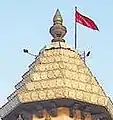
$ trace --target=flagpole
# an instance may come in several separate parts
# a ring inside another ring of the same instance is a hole
[[[76,17],[77,7],[75,5],[75,15],[74,16],[75,20],[74,18],[75,26],[75,50],[77,47],[77,26]]]

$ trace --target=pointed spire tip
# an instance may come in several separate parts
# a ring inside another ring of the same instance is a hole
[[[61,15],[59,9],[57,9],[53,19],[54,24],[59,24],[57,23],[62,24],[63,20]]]

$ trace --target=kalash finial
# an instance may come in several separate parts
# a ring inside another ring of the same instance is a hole
[[[63,38],[67,32],[67,31],[66,27],[62,25],[63,21],[62,17],[59,10],[58,8],[53,18],[53,23],[54,23],[52,27],[50,29],[50,34],[53,36],[54,40],[53,38],[52,42],[65,42],[65,40]]]

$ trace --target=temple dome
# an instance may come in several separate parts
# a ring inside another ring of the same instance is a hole
[[[107,98],[102,88],[98,83],[96,79],[92,74],[89,69],[81,58],[77,52],[70,48],[63,42],[59,43],[55,42],[55,44],[53,44],[48,48],[46,48],[44,52],[31,64],[29,72],[26,73],[23,77],[25,83],[23,86],[23,90],[20,91],[22,92],[19,92],[18,96],[21,102],[27,102],[45,100],[51,99],[68,98],[87,102],[100,105],[104,105],[108,103],[106,103]]]
[[[112,102],[106,95],[104,91],[95,78],[87,66],[81,58],[77,50],[72,49],[66,42],[62,40],[62,37],[58,39],[54,39],[49,46],[47,46],[44,50],[35,60],[29,67],[29,70],[22,76],[22,80],[15,86],[16,89],[14,93],[13,93],[8,97],[8,101],[0,110],[0,117],[4,117],[16,107],[20,105],[21,104],[33,102],[38,101],[50,100],[63,99],[72,99],[76,101],[87,102],[85,103],[93,104],[105,107],[110,113],[113,119],[113,106]],[[59,19],[55,19],[61,26],[62,28],[62,23],[59,23]],[[59,15],[59,13],[56,14]]]

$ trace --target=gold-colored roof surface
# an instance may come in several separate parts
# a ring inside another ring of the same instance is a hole
[[[111,114],[111,115],[113,119],[113,104],[111,100],[106,96],[102,88],[97,81],[95,77],[94,77],[89,69],[81,58],[77,51],[78,50],[74,50],[70,47],[69,47],[67,43],[59,41],[55,42],[53,42],[48,46],[46,48],[37,58],[29,67],[29,70],[22,77],[22,81],[21,81],[14,87],[16,88],[15,92],[8,97],[8,102],[0,109],[0,113],[1,117],[3,117],[7,115],[7,114],[21,103],[24,103],[38,101],[53,99],[65,98],[72,99],[85,102],[102,106],[106,107],[107,109]]]
[[[79,100],[82,100],[87,102],[96,104],[101,105],[105,105],[106,103],[106,98],[105,94],[102,89],[94,78],[91,73],[82,60],[81,60],[79,55],[74,51],[68,50],[69,49],[58,48],[60,49],[55,49],[45,50],[43,54],[41,54],[39,58],[35,61],[30,70],[27,74],[25,74],[24,79],[29,80],[29,82],[24,85],[22,90],[19,92],[18,97],[19,99],[22,103],[27,102],[35,101],[52,99],[63,98],[71,98]]]

